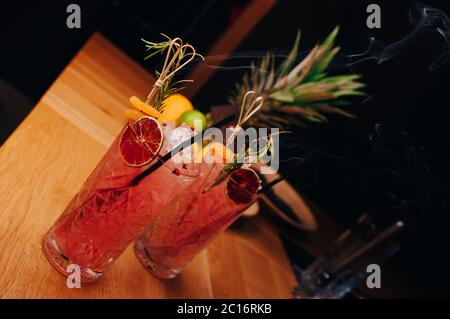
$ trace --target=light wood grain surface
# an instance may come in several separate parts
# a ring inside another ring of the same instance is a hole
[[[126,120],[123,114],[130,95],[145,96],[154,80],[152,76],[131,60],[99,34],[94,34],[57,79],[33,110],[0,149],[0,297],[5,298],[210,298],[218,297],[289,298],[296,283],[293,274],[278,236],[270,224],[260,217],[250,220],[241,220],[231,229],[222,234],[186,268],[178,278],[170,281],[161,281],[150,276],[137,261],[130,246],[98,282],[78,289],[66,288],[65,279],[50,266],[41,251],[40,242],[43,235],[61,213],[110,145]]]

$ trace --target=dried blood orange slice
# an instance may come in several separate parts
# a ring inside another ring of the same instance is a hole
[[[260,180],[258,176],[255,171],[249,168],[242,168],[235,171],[228,177],[227,182],[226,189],[227,195],[230,199],[236,203],[242,204],[246,204],[251,203],[260,185]]]
[[[157,155],[161,148],[163,140],[163,135],[162,130],[157,120],[151,117],[145,116],[137,120],[128,124],[123,131],[120,139],[119,146],[120,154],[127,165],[137,167],[143,166],[149,163]]]

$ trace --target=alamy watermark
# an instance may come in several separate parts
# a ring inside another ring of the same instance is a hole
[[[76,288],[81,288],[81,269],[79,265],[75,264],[69,264],[66,269],[66,271],[68,275],[66,281],[66,283],[67,287],[71,289]]]
[[[366,13],[370,13],[366,20],[366,24],[369,29],[373,29],[375,28],[377,29],[381,28],[381,9],[379,5],[377,4],[369,4],[366,9]]]
[[[79,5],[77,4],[69,4],[66,9],[66,13],[69,13],[66,20],[66,24],[69,29],[80,29],[81,27],[81,9]]]
[[[369,289],[377,288],[381,288],[381,269],[380,265],[376,264],[369,264],[366,269],[366,272],[369,273],[369,274],[366,280],[366,284]]]

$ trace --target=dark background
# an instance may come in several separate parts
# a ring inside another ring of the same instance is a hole
[[[449,281],[446,269],[450,269],[448,253],[450,219],[448,204],[449,195],[450,127],[448,123],[450,62],[431,72],[429,68],[439,55],[449,51],[449,44],[441,34],[427,29],[417,33],[412,41],[405,41],[392,58],[381,63],[376,58],[382,48],[407,37],[415,27],[407,17],[416,1],[378,1],[320,0],[310,1],[280,0],[233,53],[235,58],[250,50],[256,59],[268,50],[288,52],[298,28],[302,30],[302,49],[307,49],[323,38],[338,24],[341,28],[337,41],[344,53],[332,67],[335,73],[359,72],[367,84],[367,96],[356,100],[348,109],[359,117],[355,120],[332,117],[328,125],[313,125],[307,130],[297,130],[284,140],[282,157],[301,156],[306,160],[301,169],[292,169],[293,162],[285,163],[282,170],[298,188],[324,211],[342,224],[348,225],[364,211],[369,211],[385,222],[399,218],[407,219],[408,227],[400,238],[404,247],[394,261],[420,290],[417,296],[449,296],[447,289]],[[186,39],[204,53],[236,18],[248,2],[244,0],[214,1],[77,1],[2,1],[0,12],[0,144],[14,130],[78,50],[94,31],[99,31],[137,61],[152,71],[153,64],[143,63],[144,52],[139,38],[158,39],[160,32]],[[212,105],[227,103],[227,96],[246,70],[233,67],[249,65],[250,59],[234,58],[223,65],[233,68],[218,71],[193,100],[195,106],[205,111]],[[82,30],[69,30],[66,26],[66,6],[72,2],[79,3],[82,13]],[[380,4],[382,13],[382,29],[369,30],[366,25],[366,6],[372,2]],[[371,51],[373,58],[350,65],[344,55],[364,52],[368,47],[370,37],[376,37],[375,50]],[[427,5],[439,8],[450,15],[449,1],[427,1]],[[432,20],[450,35],[450,25]]]

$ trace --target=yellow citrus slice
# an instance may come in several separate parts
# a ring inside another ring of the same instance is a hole
[[[127,109],[125,112],[125,114],[128,118],[133,120],[137,120],[142,117],[146,115],[145,114],[137,110],[133,109]]]
[[[214,142],[205,146],[202,153],[203,159],[205,159],[209,157],[213,159],[215,163],[227,163],[232,161],[234,157],[234,153],[227,147],[221,143],[215,142]]]
[[[162,105],[163,109],[162,114],[159,118],[160,121],[169,121],[177,123],[178,119],[184,112],[194,110],[192,103],[187,98],[180,94],[173,94],[168,97],[164,100]]]
[[[146,114],[156,118],[160,118],[162,114],[157,110],[154,108],[143,102],[138,98],[136,96],[132,96],[129,100],[133,107],[142,112]]]

